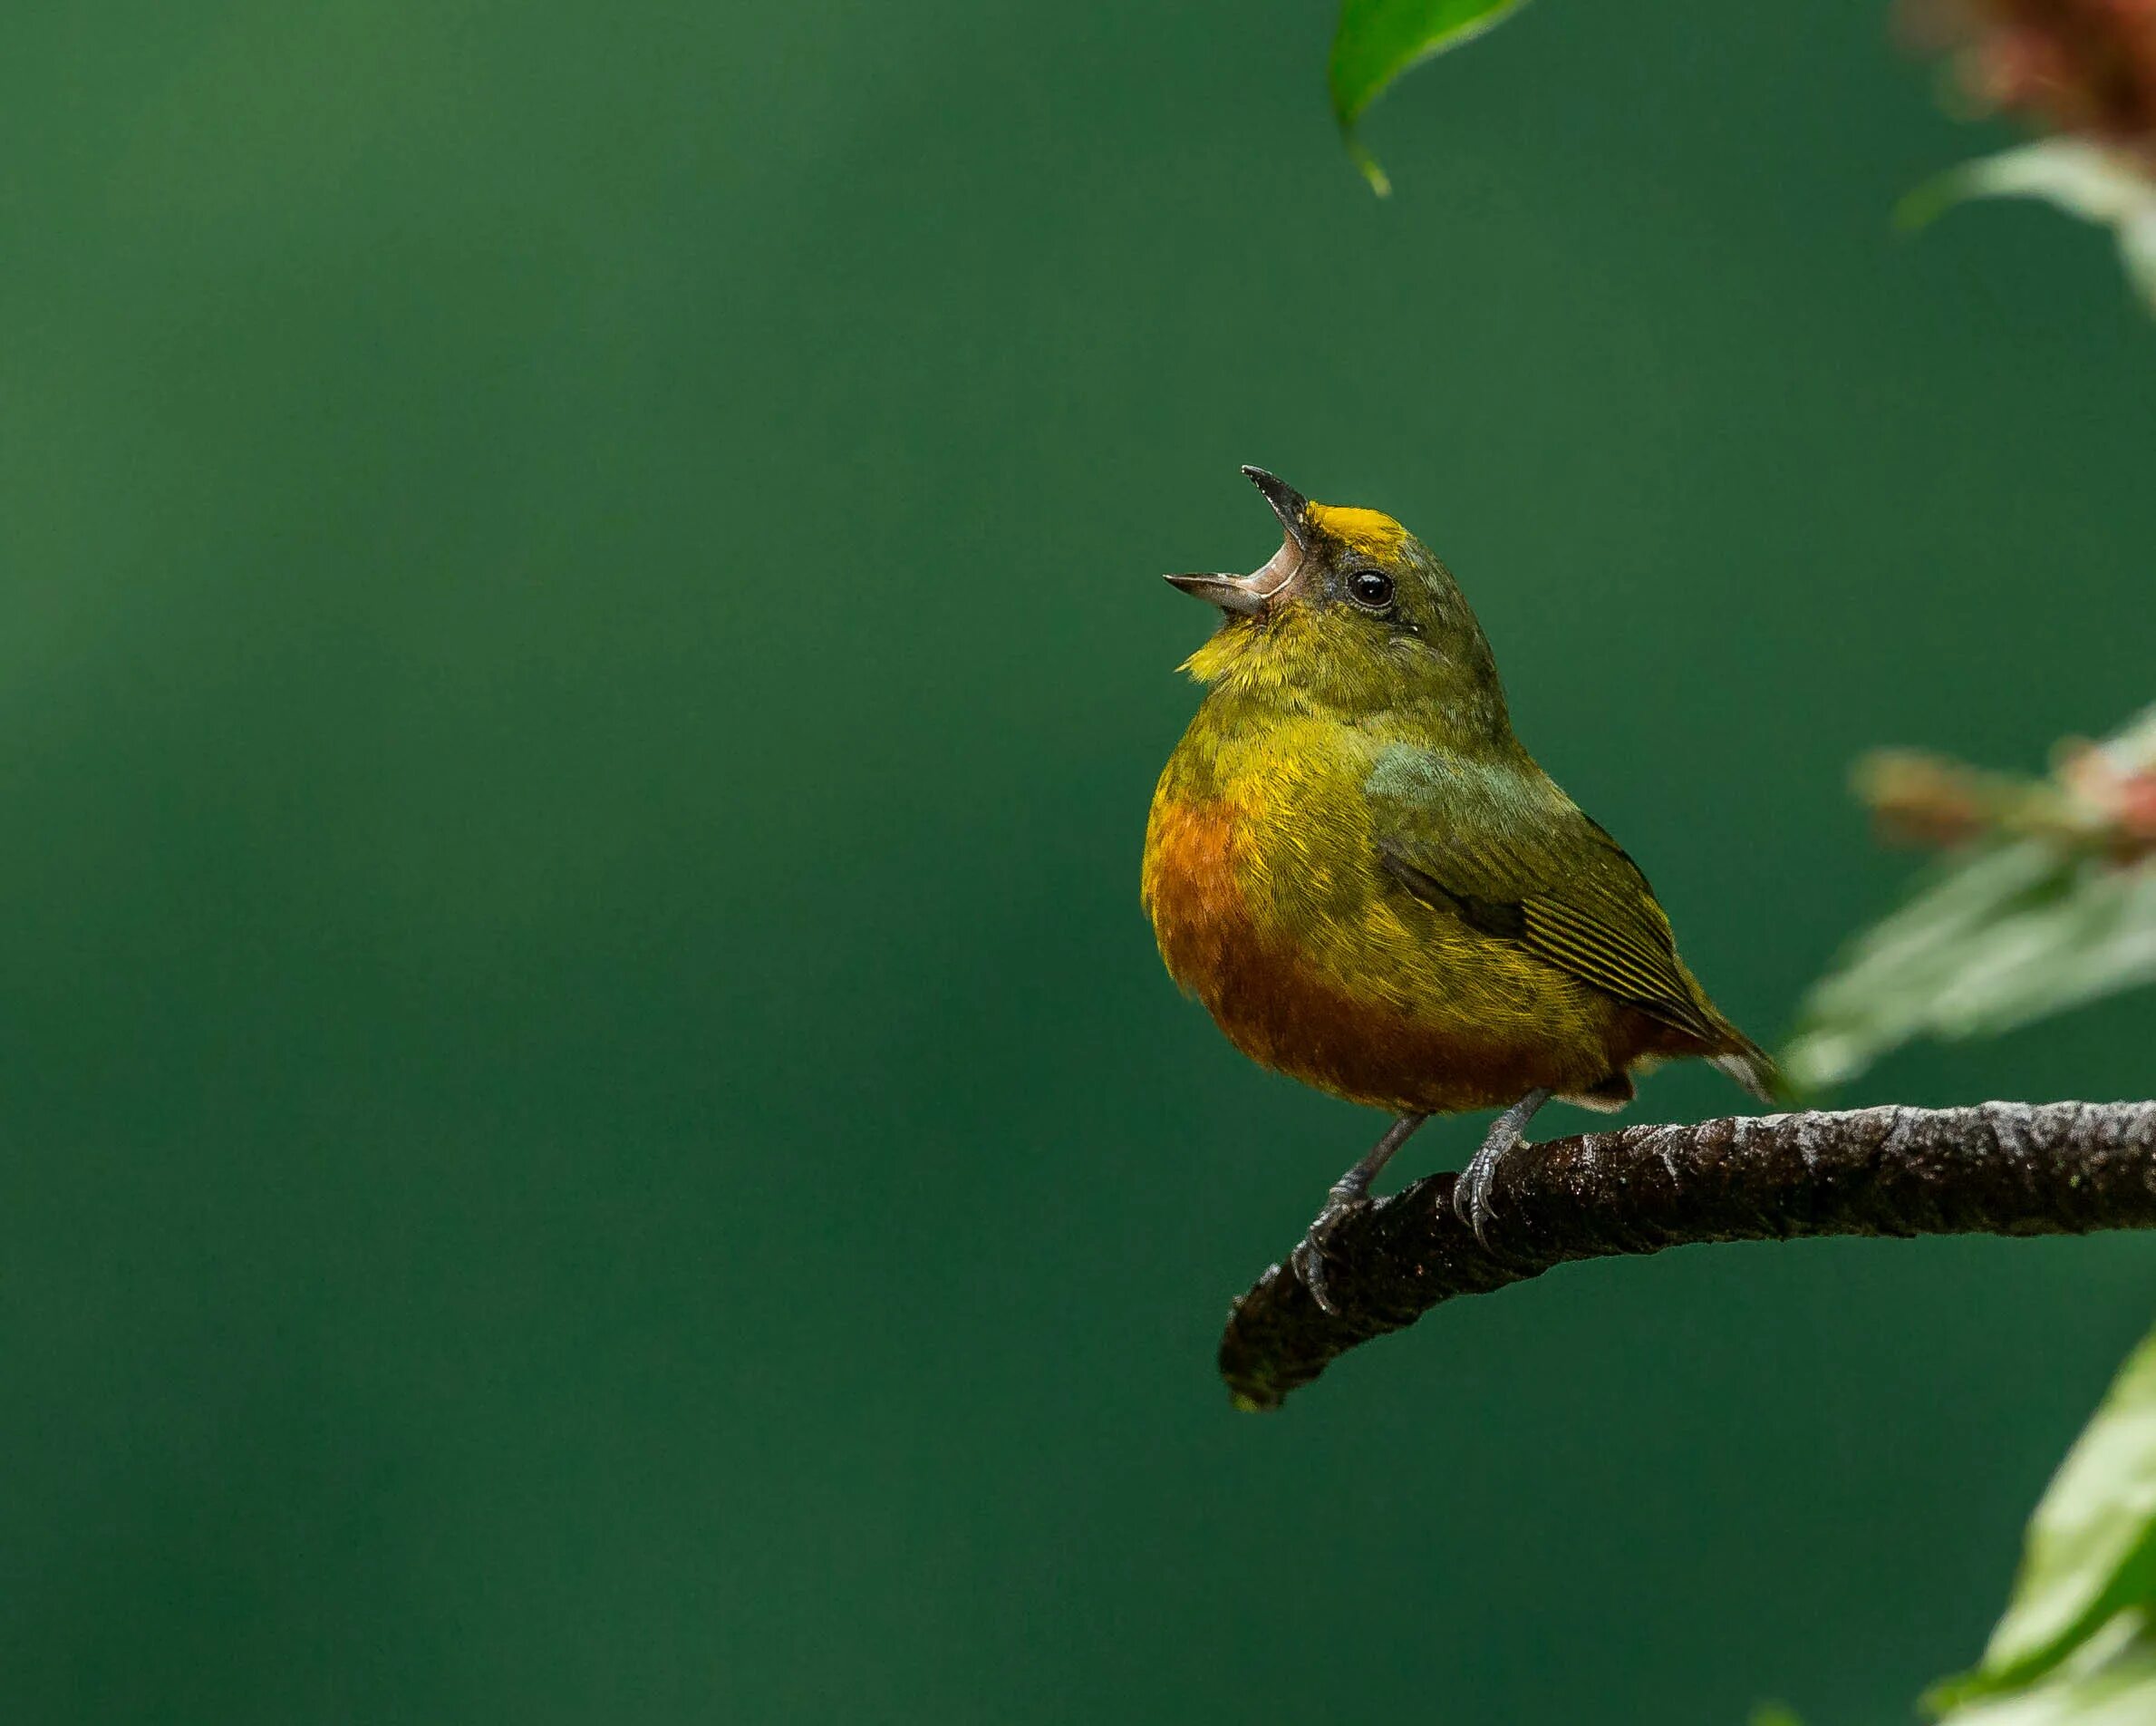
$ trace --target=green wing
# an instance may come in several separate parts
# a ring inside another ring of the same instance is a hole
[[[1395,745],[1368,782],[1379,857],[1386,869],[1413,896],[1493,936],[1513,941],[1538,958],[1714,1048],[1729,1046],[1735,1033],[1706,1004],[1676,955],[1670,926],[1644,876],[1615,840],[1530,763],[1502,768],[1445,762],[1426,751],[1406,770],[1395,761],[1405,747]]]

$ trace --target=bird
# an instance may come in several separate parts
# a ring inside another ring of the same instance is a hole
[[[1705,1058],[1766,1102],[1781,1091],[1773,1060],[1716,1008],[1677,953],[1668,919],[1633,858],[1547,775],[1514,735],[1491,645],[1448,568],[1395,519],[1372,509],[1313,503],[1268,470],[1244,467],[1282,528],[1281,548],[1252,574],[1169,574],[1168,583],[1219,609],[1218,627],[1182,666],[1206,692],[1158,780],[1146,826],[1140,892],[1168,973],[1246,1057],[1325,1092],[1395,1114],[1395,1123],[1334,1186],[1291,1260],[1321,1308],[1334,1310],[1324,1278],[1326,1244],[1394,1154],[1430,1116],[1502,1109],[1455,1186],[1455,1210],[1488,1246],[1494,1172],[1551,1098],[1608,1111],[1633,1100],[1636,1075],[1673,1058]]]

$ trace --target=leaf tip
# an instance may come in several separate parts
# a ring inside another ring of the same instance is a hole
[[[1962,170],[1955,169],[1932,176],[1902,195],[1892,207],[1891,219],[1896,231],[1909,236],[1929,227],[1954,205],[1964,200],[1967,195]]]
[[[1377,197],[1383,199],[1391,196],[1392,187],[1388,176],[1371,152],[1350,135],[1347,140],[1347,148],[1351,160]]]

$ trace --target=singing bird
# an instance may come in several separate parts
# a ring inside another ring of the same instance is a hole
[[[1668,1058],[1705,1057],[1765,1101],[1778,1089],[1771,1060],[1717,1010],[1677,953],[1668,920],[1632,858],[1545,774],[1513,734],[1489,642],[1447,568],[1397,521],[1374,510],[1315,504],[1262,469],[1244,468],[1285,529],[1281,549],[1252,575],[1178,574],[1165,579],[1221,610],[1219,628],[1184,666],[1208,692],[1157,783],[1145,846],[1142,892],[1167,969],[1246,1056],[1336,1096],[1395,1112],[1397,1120],[1334,1187],[1293,1259],[1322,1306],[1325,1240],[1400,1146],[1430,1115],[1503,1109],[1455,1188],[1457,1212],[1486,1239],[1494,1170],[1551,1097],[1608,1110],[1632,1100],[1635,1074]]]

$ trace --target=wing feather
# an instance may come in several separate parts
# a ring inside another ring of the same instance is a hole
[[[1676,955],[1670,926],[1643,874],[1610,837],[1537,772],[1532,800],[1493,795],[1488,773],[1443,774],[1434,761],[1419,764],[1410,781],[1427,796],[1387,796],[1372,782],[1378,853],[1387,871],[1418,900],[1460,917],[1481,933],[1516,943],[1529,954],[1713,1048],[1726,1045],[1734,1034],[1704,1003]]]

